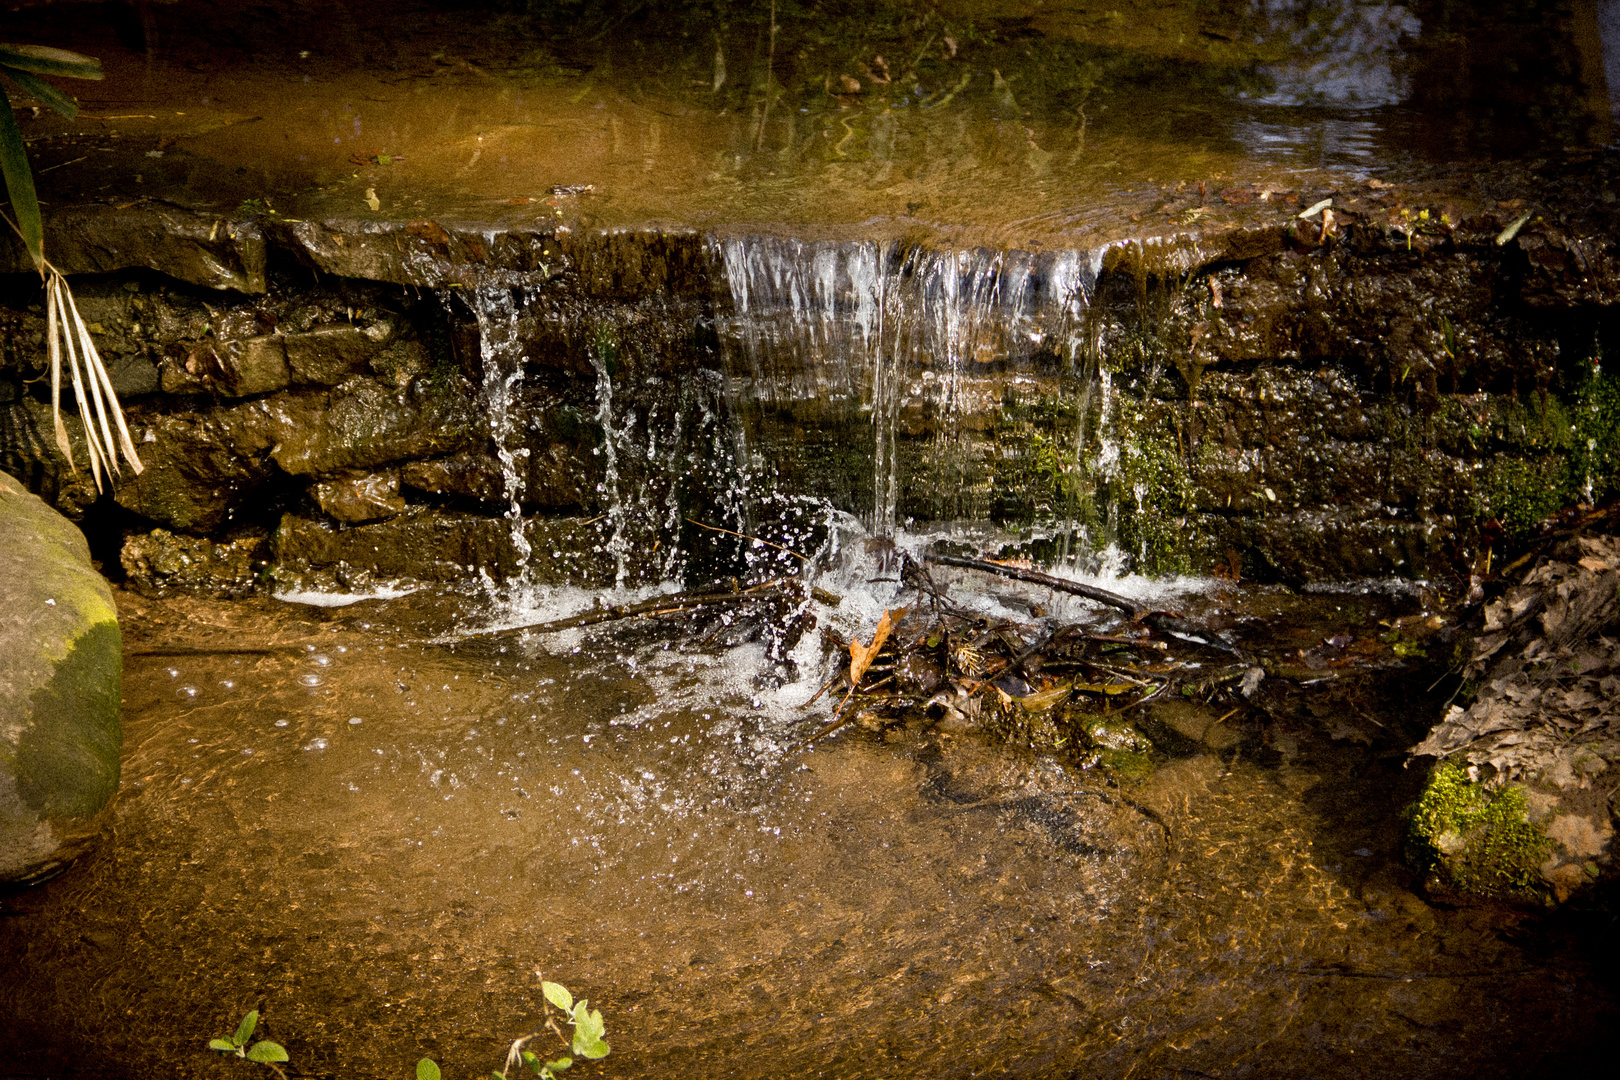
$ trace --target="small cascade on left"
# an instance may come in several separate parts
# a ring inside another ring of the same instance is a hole
[[[523,290],[502,286],[488,286],[466,290],[464,297],[477,322],[483,382],[482,395],[492,447],[499,464],[511,544],[516,556],[516,571],[499,587],[485,570],[484,579],[493,599],[513,606],[532,591],[532,545],[528,539],[523,510],[529,449],[523,445],[521,421],[517,418],[516,389],[524,375],[525,357],[519,331],[519,315],[526,298]]]

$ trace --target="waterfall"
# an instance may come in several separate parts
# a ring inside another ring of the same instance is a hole
[[[528,298],[523,291],[499,286],[465,290],[464,296],[478,324],[483,380],[482,390],[491,441],[500,467],[511,540],[517,559],[517,574],[506,582],[509,600],[526,594],[531,586],[531,548],[521,507],[526,489],[527,460],[531,451],[523,444],[522,419],[514,407],[517,387],[523,378],[525,356],[518,325],[520,310]]]
[[[1084,356],[1085,315],[1100,266],[1101,252],[928,248],[892,241],[841,242],[745,237],[713,240],[713,256],[726,277],[718,325],[740,410],[754,412],[745,425],[755,434],[778,416],[836,428],[865,444],[871,473],[861,479],[864,501],[857,491],[837,492],[862,510],[868,528],[875,536],[893,536],[904,506],[925,506],[938,518],[981,516],[970,500],[995,500],[986,487],[986,439],[967,428],[983,429],[1008,395],[1044,385],[1036,357],[1055,357],[1071,373],[1068,406],[1082,417],[1056,440],[1072,465],[1083,451],[1084,415],[1090,406],[1088,377],[1074,377],[1076,361]],[[851,449],[833,439],[832,454]]]

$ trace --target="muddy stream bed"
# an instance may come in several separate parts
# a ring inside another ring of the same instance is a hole
[[[1418,595],[1365,589],[1302,598],[1279,589],[1206,582],[1178,599],[1269,657],[1294,658],[1297,678],[1276,678],[1242,711],[1181,701],[1145,707],[1139,723],[1156,737],[1155,768],[1145,780],[1119,781],[1050,756],[915,725],[874,733],[851,727],[799,754],[790,749],[827,714],[796,709],[820,681],[813,672],[779,690],[754,689],[761,654],[627,645],[614,629],[474,640],[454,629],[484,618],[478,596],[423,593],[329,609],[264,599],[231,602],[119,595],[126,641],[124,778],[111,842],[49,884],[4,896],[0,917],[7,1075],[224,1076],[259,1068],[203,1049],[251,1007],[290,1053],[292,1076],[400,1077],[429,1055],[452,1077],[485,1076],[540,1016],[542,974],[601,1007],[613,1053],[588,1071],[605,1076],[1468,1076],[1585,1075],[1602,1054],[1616,1012],[1606,915],[1426,904],[1401,859],[1401,813],[1423,782],[1403,753],[1435,713],[1422,673],[1389,657],[1321,663],[1329,633],[1373,642],[1386,621],[1422,613]]]

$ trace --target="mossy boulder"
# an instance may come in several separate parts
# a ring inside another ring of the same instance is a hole
[[[98,833],[119,781],[122,738],[120,718],[121,639],[110,589],[91,564],[87,543],[77,528],[5,473],[0,473],[0,881],[29,883],[50,877],[83,853]]]
[[[1541,870],[1556,846],[1543,830],[1531,821],[1530,803],[1523,785],[1512,783],[1493,788],[1475,779],[1462,766],[1447,762],[1436,767],[1418,800],[1408,811],[1407,851],[1416,868],[1428,875],[1429,890],[1504,899],[1533,900],[1547,894],[1549,885]]]

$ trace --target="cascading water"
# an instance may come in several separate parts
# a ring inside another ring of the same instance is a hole
[[[1003,405],[1008,399],[1045,397],[1044,408],[1073,418],[1051,428],[1044,445],[1056,468],[1074,471],[1080,466],[1091,379],[1086,373],[1085,316],[1103,253],[996,251],[981,248],[933,250],[891,241],[829,242],[751,237],[714,240],[714,260],[727,279],[719,327],[748,435],[759,440],[786,417],[798,428],[838,429],[824,458],[850,453],[849,438],[860,438],[867,475],[824,478],[819,486],[837,503],[871,508],[864,522],[875,537],[892,537],[902,518],[963,519],[996,516],[996,458],[1015,451],[997,443]],[[1068,537],[1076,523],[1053,507],[1043,514]]]
[[[528,296],[522,291],[500,286],[466,290],[465,298],[478,324],[483,380],[483,395],[491,440],[500,468],[511,542],[517,556],[517,574],[506,583],[507,599],[525,595],[531,588],[532,547],[527,536],[522,507],[526,486],[526,461],[532,451],[522,444],[522,419],[515,414],[515,389],[524,377],[524,351],[519,332],[519,313]]]

